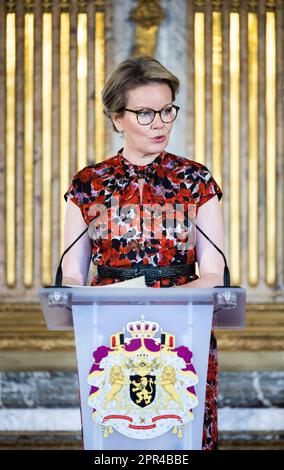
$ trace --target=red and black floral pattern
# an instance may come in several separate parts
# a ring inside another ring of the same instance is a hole
[[[183,264],[192,264],[196,262],[196,253],[194,243],[186,248],[180,244],[184,241],[182,234],[179,238],[171,233],[165,222],[164,212],[160,219],[161,231],[158,238],[153,232],[146,206],[156,204],[160,206],[184,207],[185,225],[188,206],[195,204],[197,213],[200,206],[216,195],[221,199],[222,192],[207,168],[201,164],[165,151],[159,154],[151,164],[145,166],[133,164],[122,155],[123,148],[116,155],[100,163],[87,166],[77,173],[73,178],[69,188],[64,197],[71,200],[78,206],[87,225],[95,218],[101,223],[96,226],[92,247],[92,262],[96,265],[106,265],[114,267],[133,267],[140,264],[144,265],[165,266]],[[217,448],[217,367],[216,336],[212,333],[210,346],[205,408],[203,443],[203,449],[212,450]],[[172,278],[153,281],[147,285],[155,288],[186,284],[198,278],[195,273],[187,276],[182,275]],[[101,278],[96,275],[90,284],[94,286],[110,284],[121,281],[116,278]],[[133,207],[131,220],[114,205],[115,200],[120,208],[128,204]],[[140,200],[139,178],[144,180],[142,198]],[[106,214],[100,214],[99,203],[105,208]],[[147,230],[147,237],[144,236],[143,227]],[[131,234],[126,238],[125,233]]]

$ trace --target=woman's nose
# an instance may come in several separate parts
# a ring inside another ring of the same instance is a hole
[[[156,113],[156,115],[153,121],[152,122],[152,126],[155,127],[164,127],[165,123],[161,120],[161,115],[160,117],[159,113]]]

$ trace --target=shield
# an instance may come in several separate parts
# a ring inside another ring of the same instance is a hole
[[[132,401],[137,405],[143,408],[152,403],[154,400],[156,392],[156,386],[155,382],[156,378],[155,376],[147,375],[143,376],[137,375],[131,375],[130,378],[130,396]]]

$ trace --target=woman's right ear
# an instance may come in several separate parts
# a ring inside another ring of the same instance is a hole
[[[121,120],[118,115],[117,113],[111,113],[111,118],[114,125],[118,132],[121,132],[121,127],[120,129],[121,124]]]

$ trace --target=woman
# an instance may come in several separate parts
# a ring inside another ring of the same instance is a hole
[[[175,208],[195,205],[197,225],[223,250],[223,225],[219,202],[222,192],[206,167],[189,159],[169,153],[166,149],[179,108],[173,104],[179,88],[179,80],[156,60],[150,57],[139,57],[123,61],[111,75],[102,92],[105,115],[112,121],[113,129],[124,137],[124,144],[117,154],[101,163],[90,165],[77,173],[65,195],[66,201],[65,246],[68,246],[88,225],[90,229],[65,257],[63,267],[63,283],[85,285],[88,273],[90,256],[98,268],[98,273],[90,284],[94,286],[110,284],[145,274],[146,284],[151,287],[211,287],[222,284],[223,260],[215,248],[197,231],[195,244],[181,244],[185,239],[181,233],[174,233],[165,226],[163,214],[160,220],[160,230],[154,234],[145,205],[153,204]],[[203,443],[203,449],[213,450],[217,448],[217,370],[216,339],[212,332],[207,383]],[[106,208],[107,219],[101,217],[99,207]],[[126,204],[131,205],[127,213],[118,210]],[[195,261],[198,261],[200,278],[195,274]],[[101,222],[92,226],[94,219]],[[144,231],[139,230],[143,224]]]

